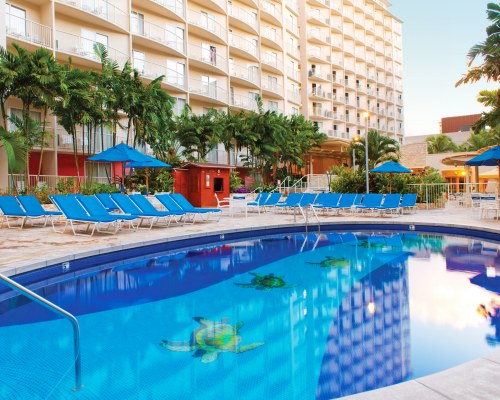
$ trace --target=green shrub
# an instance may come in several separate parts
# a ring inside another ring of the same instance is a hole
[[[30,187],[26,192],[26,194],[30,195],[34,195],[42,204],[50,204],[51,202],[49,198],[50,195],[52,195],[56,194],[56,191],[52,189],[48,188],[47,184],[42,184],[44,185]]]

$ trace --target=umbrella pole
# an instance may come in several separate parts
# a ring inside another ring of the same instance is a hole
[[[498,160],[498,171],[497,188],[497,199],[500,193],[500,160]]]
[[[121,190],[124,194],[125,190],[124,182],[125,168],[125,162],[122,162],[122,177],[121,182],[122,180],[122,186]]]
[[[390,172],[390,177],[389,190],[389,194],[393,193],[392,192],[392,178],[393,174],[391,173]]]
[[[146,167],[145,169],[146,177],[146,196],[150,195],[149,194],[149,168]]]

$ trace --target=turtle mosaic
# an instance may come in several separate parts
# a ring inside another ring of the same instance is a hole
[[[237,322],[234,327],[228,324],[228,318],[222,318],[220,322],[213,321],[200,317],[192,318],[201,325],[192,332],[190,341],[174,341],[162,340],[160,346],[172,351],[181,352],[190,352],[194,351],[193,357],[201,357],[201,363],[209,363],[213,362],[218,358],[219,354],[225,351],[239,354],[256,348],[265,344],[262,342],[258,342],[246,345],[239,345],[242,339],[238,331],[244,326],[243,322]]]
[[[307,262],[307,264],[319,265],[323,268],[342,267],[350,266],[349,265],[349,260],[345,258],[338,258],[327,256],[326,256],[324,260],[318,263]]]
[[[267,291],[278,288],[285,289],[295,287],[293,286],[287,285],[283,278],[285,276],[275,276],[272,272],[266,275],[262,275],[255,273],[250,273],[255,277],[248,283],[235,283],[235,285],[246,288],[254,288],[258,290],[262,290]]]

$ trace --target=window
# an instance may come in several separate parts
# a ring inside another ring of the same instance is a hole
[[[167,60],[167,82],[173,85],[183,87],[185,80],[185,63],[179,62],[172,60]]]
[[[224,190],[223,187],[223,183],[224,179],[222,178],[216,178],[218,177],[214,178],[214,191],[217,192],[221,192]]]
[[[203,61],[212,65],[216,66],[217,64],[217,48],[214,46],[207,44],[202,44],[202,61]]]
[[[206,29],[212,32],[216,32],[216,25],[215,16],[206,12],[202,11],[201,12],[201,26]]]
[[[268,76],[268,83],[269,87],[267,87],[273,91],[276,91],[278,87],[277,78],[277,77],[272,76]]]
[[[135,50],[133,50],[133,67],[142,75],[147,75],[146,71],[145,70],[145,54],[142,52]]]
[[[26,35],[26,11],[18,7],[6,3],[5,6],[6,18],[7,32],[13,35],[25,37]]]
[[[209,76],[202,76],[202,94],[206,95],[210,97],[215,98],[217,97],[217,79],[213,78]]]
[[[167,24],[166,23],[165,41],[167,45],[183,53],[184,53],[184,29],[175,25]]]
[[[291,114],[294,115],[298,115],[299,113],[299,112],[298,108],[294,107],[292,107],[291,110]]]
[[[277,53],[270,51],[266,51],[266,56],[267,64],[274,66],[278,65],[277,64]]]
[[[108,48],[108,36],[86,29],[82,29],[82,44],[83,48],[78,50],[84,55],[91,56],[97,58],[94,52],[94,43],[101,43],[104,47]]]
[[[268,110],[272,111],[276,111],[277,113],[278,109],[278,102],[276,101],[268,101]]]
[[[259,78],[259,67],[257,66],[251,66],[248,68],[249,80],[252,81],[257,81]]]
[[[184,109],[186,104],[186,100],[182,98],[174,98],[175,100],[175,102],[173,110],[174,115],[179,116],[182,112]]]
[[[132,10],[131,15],[131,23],[132,33],[140,35],[144,35],[144,15],[138,12]]]
[[[30,111],[30,118],[35,121],[40,122],[41,122],[41,112],[35,111]],[[22,119],[22,109],[12,108],[10,110],[10,115]],[[8,121],[9,126],[9,130],[14,130],[16,129],[12,122]]]

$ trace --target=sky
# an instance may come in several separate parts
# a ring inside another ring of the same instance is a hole
[[[441,118],[446,117],[482,113],[485,109],[477,100],[477,94],[484,89],[491,89],[496,86],[483,80],[473,85],[469,84],[455,88],[455,84],[467,70],[467,61],[466,56],[470,48],[486,39],[485,29],[490,23],[486,15],[486,5],[495,0],[389,0],[392,5],[388,10],[403,22],[403,83],[405,130],[407,136],[431,134],[438,134]]]

